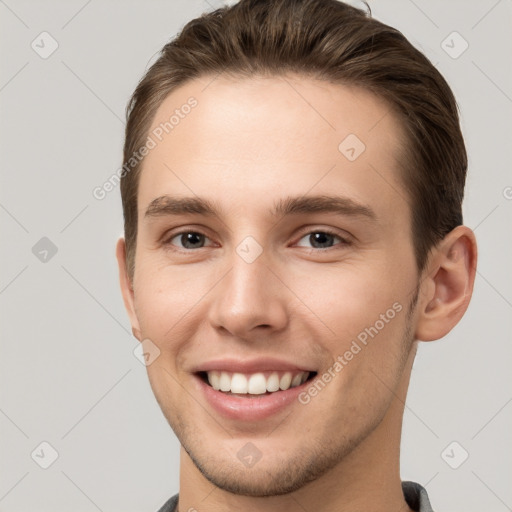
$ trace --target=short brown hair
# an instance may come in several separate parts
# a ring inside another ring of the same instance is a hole
[[[370,8],[366,12],[335,0],[242,0],[235,5],[215,10],[189,22],[175,38],[164,46],[158,59],[143,76],[127,106],[123,169],[135,152],[145,144],[156,111],[163,101],[174,89],[188,81],[201,76],[224,73],[242,77],[261,75],[276,76],[291,72],[329,82],[358,86],[383,98],[401,121],[407,138],[400,160],[402,178],[412,210],[412,236],[418,269],[423,270],[430,250],[449,232],[462,223],[462,203],[467,165],[467,155],[460,127],[456,101],[448,84],[432,63],[406,39],[401,32],[372,18]],[[137,194],[142,161],[122,175],[121,183],[128,270],[133,277],[137,231]]]

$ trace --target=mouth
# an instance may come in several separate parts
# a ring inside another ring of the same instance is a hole
[[[260,371],[252,373],[244,373],[216,370],[195,372],[199,379],[215,391],[217,391],[229,396],[236,396],[246,398],[259,398],[271,395],[278,395],[289,390],[300,386],[314,379],[317,374],[317,371]]]
[[[205,361],[190,369],[194,379],[196,388],[204,401],[204,408],[214,414],[235,422],[241,429],[244,423],[254,426],[254,422],[263,421],[275,416],[283,415],[295,407],[296,414],[304,414],[299,396],[316,376],[317,372],[310,367],[282,359],[265,357],[251,359],[229,358]],[[298,404],[302,409],[296,409]]]

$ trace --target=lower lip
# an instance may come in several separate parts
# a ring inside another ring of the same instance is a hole
[[[280,391],[256,397],[248,394],[248,398],[228,394],[221,391],[217,391],[203,381],[197,374],[195,377],[202,392],[213,409],[226,418],[245,421],[254,421],[263,420],[282,411],[293,404],[294,402],[298,402],[298,395],[310,384],[309,380],[298,386],[284,391]]]

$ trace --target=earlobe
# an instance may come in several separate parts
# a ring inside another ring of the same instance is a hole
[[[134,292],[132,282],[128,273],[126,258],[126,250],[125,241],[122,236],[118,241],[116,247],[116,256],[118,264],[120,285],[125,307],[129,317],[134,337],[141,341],[142,339],[140,328],[134,305]]]
[[[475,279],[477,255],[476,240],[474,234],[471,229],[465,226],[458,226],[447,235],[433,252],[429,261],[422,287],[423,291],[422,295],[423,299],[419,304],[418,318],[415,336],[419,341],[431,341],[444,337],[458,323],[467,309],[471,298]]]

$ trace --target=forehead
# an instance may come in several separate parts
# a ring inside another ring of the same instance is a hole
[[[139,204],[142,208],[160,195],[199,195],[215,200],[221,195],[229,208],[251,204],[261,207],[272,204],[282,195],[300,195],[314,190],[317,194],[338,192],[365,203],[371,202],[377,209],[388,209],[400,203],[407,208],[398,169],[398,159],[403,138],[402,128],[386,101],[360,88],[291,75],[276,77],[235,78],[221,75],[204,77],[189,82],[172,92],[159,107],[148,133],[155,145],[144,159],[139,186]]]

